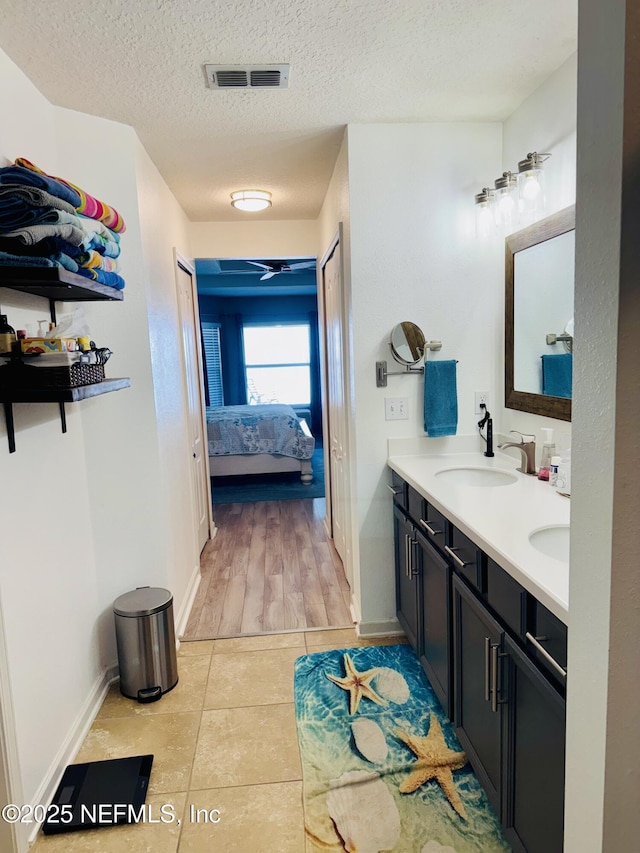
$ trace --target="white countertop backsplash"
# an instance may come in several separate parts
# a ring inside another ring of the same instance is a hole
[[[509,453],[497,451],[493,459],[483,456],[484,447],[477,436],[459,436],[442,439],[388,439],[388,465],[447,517],[497,563],[553,613],[566,624],[568,620],[569,564],[542,554],[529,543],[529,534],[538,528],[554,525],[568,525],[570,520],[570,500],[557,494],[549,483],[517,471],[520,462]],[[517,482],[506,485],[482,487],[456,484],[435,477],[436,472],[449,467],[485,467],[507,471],[517,476]]]

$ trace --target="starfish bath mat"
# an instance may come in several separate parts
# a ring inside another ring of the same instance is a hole
[[[502,836],[500,825],[412,649],[405,644],[336,650],[306,655],[298,659],[295,666],[295,700],[297,727],[303,769],[306,852],[372,853],[508,853],[511,849]]]

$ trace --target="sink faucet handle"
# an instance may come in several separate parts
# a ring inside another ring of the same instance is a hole
[[[516,430],[510,430],[510,433],[516,434],[520,436],[520,444],[525,444],[525,437],[531,441],[535,440],[535,434],[524,434]]]

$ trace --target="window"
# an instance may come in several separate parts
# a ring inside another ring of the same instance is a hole
[[[206,405],[212,407],[224,405],[220,340],[220,327],[216,324],[204,322],[202,326],[202,332],[204,355],[207,398]]]
[[[310,355],[309,324],[281,324],[277,325],[244,325],[243,330],[247,392],[248,404],[277,403],[285,403],[291,405],[309,405],[311,400]]]

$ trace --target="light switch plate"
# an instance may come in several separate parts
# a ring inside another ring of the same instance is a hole
[[[397,397],[391,398],[385,398],[385,420],[391,420],[408,419],[408,398],[403,398]]]

